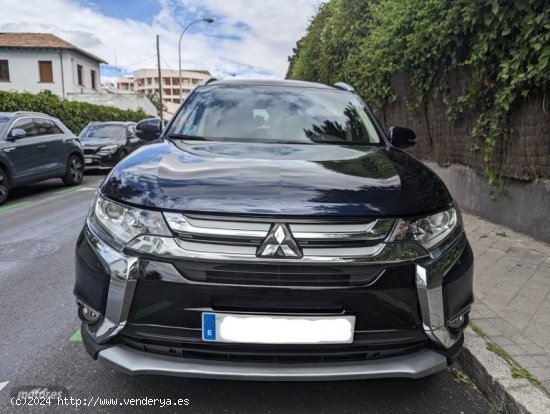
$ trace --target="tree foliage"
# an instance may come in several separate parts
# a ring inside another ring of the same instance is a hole
[[[26,111],[41,112],[60,119],[70,130],[76,133],[80,131],[91,121],[137,121],[150,117],[143,111],[123,110],[106,106],[79,102],[62,100],[57,96],[48,91],[44,91],[37,94],[0,91],[0,112]]]
[[[497,177],[490,164],[498,141],[506,136],[508,113],[518,98],[527,96],[535,90],[546,91],[550,85],[550,6],[547,0],[334,0],[321,6],[317,15],[312,21],[305,36],[299,40],[289,61],[288,78],[330,83],[340,80],[352,83],[373,107],[380,109],[395,97],[390,85],[390,78],[394,73],[403,72],[409,75],[416,92],[417,104],[434,95],[440,94],[447,103],[449,119],[456,119],[468,108],[474,108],[478,115],[472,135],[480,143],[487,166],[486,175],[492,183]],[[450,73],[458,68],[466,69],[470,76],[465,94],[452,101],[446,94],[446,81]]]

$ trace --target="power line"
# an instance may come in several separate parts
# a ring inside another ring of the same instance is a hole
[[[148,60],[152,58],[157,56],[156,52],[155,54],[152,55],[148,57],[135,62],[130,64],[124,65],[117,65],[120,67],[130,67]]]

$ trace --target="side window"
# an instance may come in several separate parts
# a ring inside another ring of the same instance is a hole
[[[23,118],[18,120],[12,125],[12,126],[11,130],[16,129],[23,129],[26,133],[26,137],[30,137],[38,135],[37,134],[37,130],[35,125],[32,119],[30,118]]]
[[[42,118],[35,118],[34,123],[36,127],[37,135],[47,135],[62,134],[62,132],[58,126],[51,120],[46,119]]]
[[[127,129],[127,136],[130,137],[135,136],[136,132],[136,130],[135,125],[129,125]]]

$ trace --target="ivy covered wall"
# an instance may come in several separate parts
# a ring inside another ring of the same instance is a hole
[[[354,85],[387,125],[397,122],[415,128],[419,136],[419,146],[411,151],[423,158],[444,163],[454,162],[471,166],[485,173],[490,183],[498,187],[501,176],[530,180],[550,177],[550,4],[545,0],[332,0],[320,7],[305,36],[299,40],[289,61],[288,78],[330,83],[344,81]]]

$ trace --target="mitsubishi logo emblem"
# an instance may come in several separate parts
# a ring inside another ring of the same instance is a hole
[[[296,242],[293,238],[286,224],[274,224],[257,251],[257,257],[277,257],[300,258],[302,257],[302,253]]]

